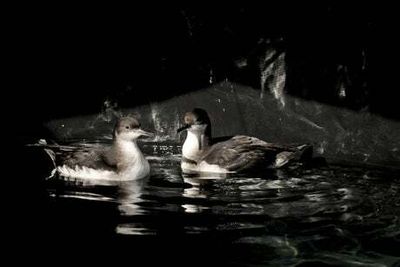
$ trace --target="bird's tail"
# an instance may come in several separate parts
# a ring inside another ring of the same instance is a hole
[[[305,162],[312,159],[313,149],[312,145],[305,144],[304,145],[300,145],[294,148],[294,151],[284,151],[277,154],[275,162],[275,168],[280,168],[286,165],[290,162]]]
[[[302,162],[307,161],[312,159],[313,155],[313,146],[308,144],[304,144],[297,147],[297,154],[298,160]]]

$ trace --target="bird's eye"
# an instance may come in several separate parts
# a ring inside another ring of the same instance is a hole
[[[127,129],[128,129],[131,127],[129,126],[124,127]]]

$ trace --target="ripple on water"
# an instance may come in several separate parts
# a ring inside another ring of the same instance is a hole
[[[225,242],[223,246],[230,250],[230,261],[238,265],[307,266],[392,266],[399,264],[400,230],[400,182],[398,172],[347,166],[329,166],[305,170],[299,169],[281,170],[255,176],[183,175],[180,170],[180,148],[171,144],[161,145],[143,142],[142,147],[152,167],[151,177],[140,182],[109,184],[83,183],[77,180],[46,180],[47,191],[56,209],[78,210],[84,214],[95,212],[101,218],[109,218],[110,228],[115,229],[115,235],[132,236],[157,236],[161,233],[178,238],[184,236],[208,236],[212,241]],[[85,144],[85,148],[97,144]],[[65,147],[70,150],[77,147]]]

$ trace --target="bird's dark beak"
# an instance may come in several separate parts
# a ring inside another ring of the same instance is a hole
[[[189,128],[190,128],[191,125],[189,124],[185,124],[184,126],[177,129],[177,133],[178,133]]]

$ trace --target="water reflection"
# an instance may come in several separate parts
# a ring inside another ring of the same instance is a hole
[[[97,180],[93,179],[89,181],[87,179],[83,180],[62,177],[58,177],[48,183],[53,185],[49,189],[50,196],[58,198],[71,199],[77,199],[91,201],[102,201],[116,203],[121,215],[132,215],[141,214],[144,212],[137,203],[142,202],[141,195],[148,180],[148,178],[130,181],[123,181]]]
[[[118,209],[122,215],[126,216],[130,216],[144,214],[146,211],[139,205],[142,201],[141,197],[143,190],[148,180],[148,176],[147,178],[133,181],[124,182],[119,184],[117,194]]]
[[[190,240],[193,236],[205,238],[207,243],[222,242],[224,249],[229,250],[229,261],[240,266],[249,264],[306,266],[311,263],[317,266],[324,264],[350,266],[394,266],[399,259],[398,248],[400,244],[400,184],[398,172],[375,169],[366,169],[358,167],[331,166],[315,169],[297,169],[281,170],[254,176],[230,175],[229,177],[212,174],[190,175],[182,174],[179,167],[180,157],[175,151],[166,152],[148,144],[147,152],[153,156],[148,157],[152,167],[151,176],[143,180],[106,184],[93,181],[89,183],[71,179],[58,181],[52,180],[47,183],[48,191],[59,208],[67,206],[71,210],[81,209],[83,213],[98,212],[101,219],[106,221],[116,236],[142,237],[151,236]]]

